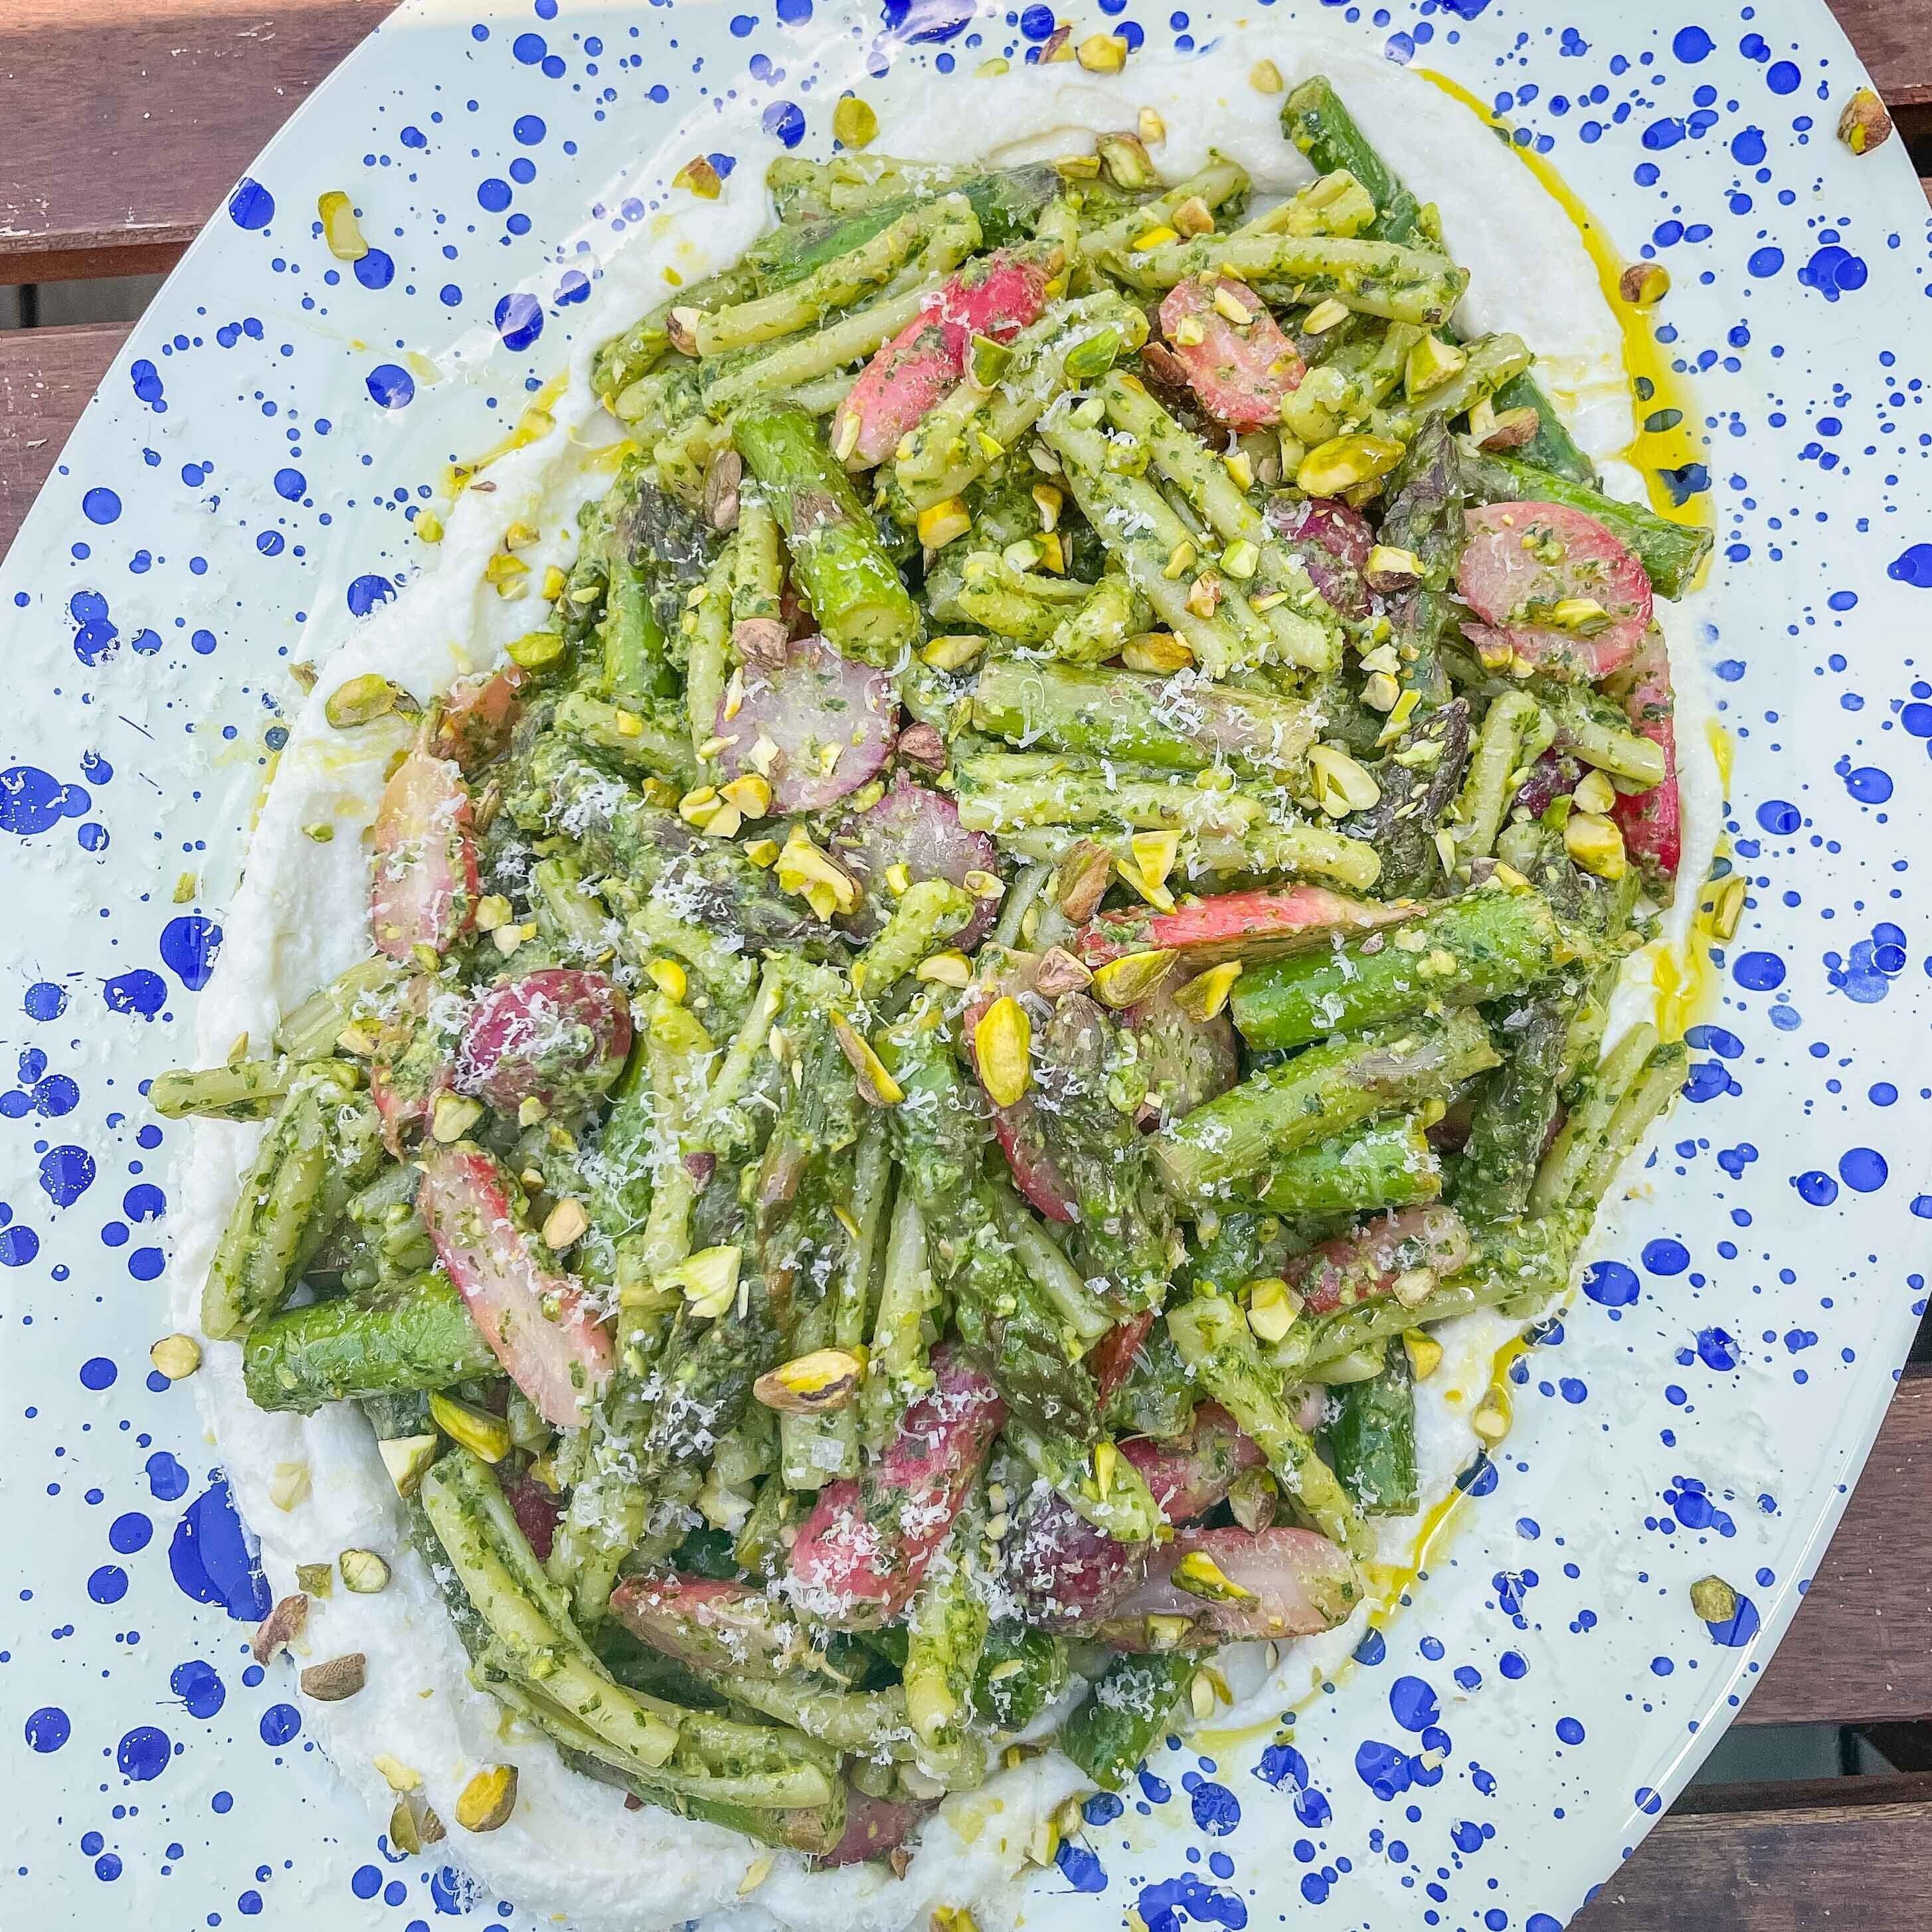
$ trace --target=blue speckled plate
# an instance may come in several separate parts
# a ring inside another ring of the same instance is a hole
[[[1743,930],[1715,964],[1685,1098],[1638,1190],[1592,1244],[1582,1297],[1538,1352],[1516,1364],[1516,1426],[1397,1616],[1281,1743],[1172,1745],[1037,1884],[1030,1923],[1248,1925],[1295,1913],[1342,1927],[1556,1929],[1670,1801],[1744,1695],[1794,1609],[1880,1418],[1919,1312],[1928,1160],[1924,930],[1909,903],[1924,804],[1932,691],[1914,662],[1932,584],[1924,204],[1898,144],[1856,161],[1831,133],[1858,70],[1824,6],[1417,0],[1381,8],[1280,2],[1254,17],[1286,34],[1298,15],[1460,80],[1564,174],[1625,251],[1666,261],[1676,283],[1655,334],[1694,383],[1703,450],[1677,486],[1708,496],[1720,537],[1703,646],[1736,758],[1727,832],[1755,887]],[[823,140],[838,71],[914,62],[958,74],[1051,32],[1050,9],[973,13],[971,0],[886,0],[882,14],[809,0],[610,7],[406,6],[268,148],[126,346],[0,576],[14,699],[0,779],[10,904],[1,994],[18,1060],[0,1102],[0,1346],[8,1423],[0,1684],[9,1923],[226,1924],[264,1913],[317,1928],[424,1927],[442,1914],[538,1924],[544,1900],[500,1904],[444,1866],[395,1855],[310,1747],[285,1670],[253,1666],[245,1639],[268,1601],[189,1390],[149,1375],[146,1350],[166,1322],[172,1140],[140,1099],[144,1077],[184,1055],[295,660],[321,649],[414,568],[409,528],[452,457],[490,445],[566,355],[608,240],[642,212],[599,192],[675,120],[748,95],[781,140]],[[1237,11],[1098,4],[1135,45],[1205,45]],[[351,192],[373,248],[351,272],[330,256],[314,209],[331,188]],[[1735,1618],[1708,1628],[1691,1615],[1688,1586],[1714,1573],[1740,1592]],[[468,373],[430,386],[426,351]]]

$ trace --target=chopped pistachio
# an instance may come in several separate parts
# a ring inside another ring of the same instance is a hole
[[[466,1784],[458,1799],[455,1810],[457,1822],[464,1829],[478,1833],[496,1830],[509,1820],[518,1800],[518,1774],[515,1766],[498,1765],[477,1773]]]
[[[278,1509],[285,1512],[292,1511],[309,1498],[310,1492],[310,1472],[306,1462],[278,1462],[274,1467],[269,1487],[270,1500]]]
[[[386,1560],[376,1552],[365,1548],[352,1547],[340,1552],[337,1563],[346,1588],[356,1594],[378,1594],[388,1586],[392,1569]]]
[[[840,98],[833,112],[833,131],[836,138],[848,148],[862,148],[876,137],[879,128],[876,110],[866,100],[854,94]]]
[[[150,1349],[150,1360],[155,1370],[172,1382],[194,1374],[201,1365],[202,1354],[199,1344],[188,1334],[177,1333],[158,1340]]]

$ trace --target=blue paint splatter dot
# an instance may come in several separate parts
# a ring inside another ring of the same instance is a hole
[[[542,306],[536,297],[524,291],[513,291],[499,299],[494,312],[494,325],[506,348],[518,352],[532,345],[542,334],[544,324]]]
[[[373,400],[387,410],[407,406],[415,396],[415,380],[406,369],[392,363],[383,363],[370,370],[365,381],[368,392]]]
[[[299,1733],[302,1724],[300,1713],[293,1706],[284,1702],[274,1705],[263,1713],[258,1727],[262,1742],[274,1747],[287,1744]]]
[[[218,923],[200,915],[178,916],[168,922],[160,936],[158,949],[163,960],[190,991],[200,992],[207,985],[219,955],[223,931]]]
[[[171,1754],[170,1742],[165,1733],[155,1726],[142,1726],[130,1731],[121,1738],[115,1752],[117,1766],[123,1775],[136,1782],[152,1781],[166,1768]]]
[[[365,616],[376,604],[388,601],[395,596],[395,586],[388,578],[370,573],[354,579],[348,586],[346,602],[352,616]]]
[[[1582,1284],[1586,1297],[1605,1306],[1621,1307],[1632,1305],[1638,1300],[1641,1292],[1639,1278],[1626,1264],[1613,1260],[1592,1263],[1586,1271]]]
[[[231,194],[227,212],[237,226],[246,230],[257,231],[266,227],[274,214],[274,202],[268,190],[250,178],[244,177]]]
[[[1886,1161],[1877,1150],[1869,1148],[1853,1148],[1841,1156],[1838,1164],[1839,1175],[1846,1185],[1860,1192],[1872,1192],[1882,1187],[1889,1173]]]
[[[71,1722],[67,1713],[59,1707],[48,1706],[35,1710],[27,1718],[24,1727],[24,1738],[31,1749],[44,1754],[58,1751],[68,1742],[71,1732]]]
[[[122,500],[112,489],[98,486],[86,491],[82,500],[82,514],[92,522],[100,526],[112,525],[122,515]]]

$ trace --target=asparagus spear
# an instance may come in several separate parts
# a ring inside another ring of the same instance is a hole
[[[974,1490],[955,1521],[948,1539],[908,1607],[908,1653],[903,1671],[907,1719],[917,1737],[928,1747],[958,1744],[964,1736],[972,1691],[988,1625],[988,1610],[974,1571],[986,1522],[982,1491]]]
[[[1568,949],[1546,901],[1533,890],[1492,886],[1463,895],[1390,934],[1373,934],[1328,950],[1294,954],[1244,974],[1235,983],[1231,1003],[1236,1026],[1253,1048],[1291,1048],[1342,1031],[1392,1021],[1426,1009],[1474,1005],[1519,992],[1549,976],[1564,961]]]
[[[774,513],[784,535],[794,576],[828,640],[843,654],[873,664],[891,665],[919,632],[920,616],[843,469],[827,452],[811,418],[798,410],[778,406],[744,412],[734,424],[734,440],[748,466],[770,494]]]
[[[1283,235],[1204,236],[1105,256],[1106,266],[1132,286],[1151,290],[1167,289],[1190,277],[1230,274],[1246,282],[1280,282],[1293,287],[1299,300],[1311,303],[1331,298],[1358,312],[1426,327],[1448,321],[1467,285],[1468,274],[1438,250],[1369,238]]]
[[[213,1340],[238,1340],[283,1303],[355,1184],[372,1172],[382,1150],[373,1130],[373,1114],[356,1096],[354,1072],[345,1062],[313,1062],[294,1079],[266,1130],[255,1160],[242,1180],[235,1210],[216,1249],[202,1298],[202,1327]]]
[[[1276,1479],[1304,1520],[1352,1555],[1366,1554],[1370,1542],[1350,1497],[1290,1413],[1280,1371],[1262,1355],[1238,1303],[1223,1295],[1202,1295],[1168,1311],[1168,1333],[1206,1391],[1230,1413],[1262,1450]]]
[[[1454,833],[1457,855],[1462,862],[1490,854],[1522,772],[1553,740],[1554,727],[1534,698],[1520,690],[1505,692],[1491,703],[1478,732],[1464,785],[1456,808]]]
[[[1407,243],[1419,234],[1432,239],[1440,236],[1432,208],[1425,210],[1390,171],[1362,133],[1326,77],[1317,75],[1300,84],[1286,97],[1281,118],[1283,132],[1319,171],[1346,169],[1369,191],[1378,213],[1366,232],[1388,241]],[[1532,447],[1540,464],[1582,483],[1595,482],[1594,467],[1570,438],[1553,407],[1526,373],[1514,377],[1498,395],[1503,407],[1534,406],[1538,412],[1538,430]]]
[[[1378,1375],[1334,1389],[1322,1437],[1338,1478],[1365,1516],[1413,1515],[1419,1503],[1419,1485],[1415,1450],[1415,1403],[1412,1372],[1405,1347],[1398,1341],[1383,1343],[1384,1366]]]
[[[296,1061],[323,1058],[335,1052],[340,1034],[351,1023],[380,1013],[399,989],[402,975],[395,962],[379,955],[358,962],[283,1016],[274,1030],[274,1043],[278,1052]]]
[[[257,1408],[309,1414],[325,1403],[400,1390],[442,1389],[472,1377],[496,1373],[496,1360],[448,1277],[436,1269],[372,1297],[326,1300],[270,1316],[254,1324],[243,1341],[243,1367],[246,1390]]]
[[[973,1690],[974,1706],[981,1718],[998,1730],[1012,1732],[1024,1730],[1065,1686],[1070,1670],[1066,1640],[1057,1634],[1037,1629],[1015,1618],[992,1622],[987,1633]]]
[[[244,1060],[212,1069],[173,1069],[155,1076],[148,1088],[148,1102],[164,1118],[178,1119],[192,1116],[239,1121],[262,1120],[274,1112],[303,1070],[302,1063],[287,1058],[270,1060]],[[333,1043],[332,1037],[322,1049],[325,1053]]]
[[[1094,1682],[1088,1697],[1064,1722],[1058,1738],[1060,1748],[1094,1781],[1107,1790],[1119,1790],[1146,1756],[1154,1740],[1166,1729],[1200,1660],[1196,1654],[1172,1653],[1117,1656]]]
[[[1266,781],[1298,772],[1317,729],[1318,717],[1308,706],[1260,692],[1118,670],[1102,670],[1007,658],[988,662],[980,672],[974,700],[974,722],[986,730],[1018,743],[1195,772],[1220,763],[1246,777]]]
[[[1443,1096],[1470,1076],[1497,1064],[1498,1058],[1480,1017],[1466,1007],[1438,1019],[1419,1016],[1308,1048],[1282,1066],[1263,1071],[1166,1129],[1154,1141],[1155,1153],[1168,1184],[1184,1200],[1202,1203],[1220,1198],[1282,1155],[1340,1132],[1378,1113]]]
[[[683,790],[695,782],[698,768],[688,732],[659,722],[654,709],[639,712],[579,691],[566,694],[557,706],[554,720],[555,728],[569,739],[604,754],[628,769],[660,777]]]
[[[1480,1222],[1513,1220],[1525,1212],[1536,1171],[1559,1108],[1558,1090],[1565,1044],[1579,996],[1567,992],[1522,998],[1511,1003],[1497,1018],[1494,1036],[1508,1057],[1484,1084],[1474,1107],[1463,1160],[1456,1169],[1454,1203],[1466,1217]]]
[[[1416,1115],[1370,1121],[1348,1132],[1301,1148],[1274,1162],[1250,1187],[1253,1199],[1276,1213],[1292,1216],[1361,1213],[1424,1202],[1438,1197],[1443,1186],[1442,1166]]]

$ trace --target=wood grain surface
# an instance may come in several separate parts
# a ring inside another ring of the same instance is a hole
[[[48,281],[80,276],[142,273],[166,270],[264,146],[320,80],[390,11],[394,0],[0,0],[0,282]]]
[[[1928,1922],[1924,1848],[1932,1840],[1932,1778],[1844,1778],[1826,1784],[1731,1787],[1724,1808],[1677,1811],[1663,1820],[1590,1904],[1571,1922],[1572,1932],[1924,1932]]]
[[[4,556],[25,514],[58,457],[73,428],[128,332],[120,325],[0,332],[0,556]]]

